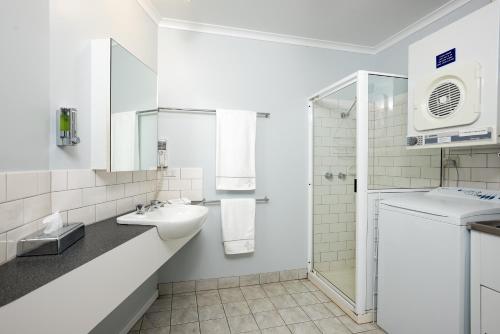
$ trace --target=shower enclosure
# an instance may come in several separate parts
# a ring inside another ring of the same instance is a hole
[[[348,314],[360,323],[373,321],[376,302],[376,235],[378,200],[408,192],[420,191],[440,185],[441,153],[439,149],[423,150],[406,150],[407,104],[407,80],[404,76],[362,71],[358,71],[314,95],[309,101],[310,181],[309,193],[310,233],[309,269],[311,279],[321,287]]]

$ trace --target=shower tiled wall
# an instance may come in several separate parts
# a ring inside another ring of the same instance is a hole
[[[354,109],[348,117],[341,118],[341,113],[347,111],[353,102],[349,101],[329,101],[330,107],[315,106],[314,121],[314,206],[313,211],[314,229],[314,238],[313,245],[315,270],[328,271],[354,264],[355,250],[355,205],[354,180],[356,169],[356,115]],[[332,173],[333,178],[326,178],[324,173]],[[339,173],[345,174],[345,178],[338,178]]]
[[[392,97],[378,98],[371,98],[369,105],[369,164],[368,189],[406,188],[426,188],[439,186],[441,174],[440,170],[441,162],[440,149],[430,149],[410,150],[406,149],[407,115],[407,93]]]
[[[348,110],[354,101],[328,100],[328,108],[321,104],[315,105],[314,122],[314,183],[313,187],[314,199],[313,217],[314,243],[314,265],[317,270],[330,271],[354,264],[355,254],[355,204],[354,181],[356,170],[356,115],[354,111],[346,118],[341,118],[341,113]],[[439,186],[441,157],[440,149],[406,150],[407,104],[407,94],[401,94],[396,96],[383,99],[370,98],[369,109],[369,150],[368,154],[369,164],[368,186],[369,190],[397,188],[422,188]],[[345,180],[337,177],[338,172],[346,174]],[[328,180],[324,175],[329,171],[334,177]]]

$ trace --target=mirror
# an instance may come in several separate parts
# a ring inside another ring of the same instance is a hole
[[[111,106],[110,110],[111,163],[111,171],[155,170],[157,165],[157,120],[158,116],[157,107],[157,77],[155,72],[117,42],[112,39],[111,44]]]

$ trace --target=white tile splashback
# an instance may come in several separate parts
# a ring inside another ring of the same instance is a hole
[[[105,186],[98,186],[100,187],[87,188],[83,189],[82,192],[82,205],[85,206],[90,205],[94,205],[100,203],[105,202],[107,197],[107,187]]]
[[[54,170],[50,172],[52,174],[50,175],[51,181],[51,191],[57,191],[66,190],[68,186],[68,171],[66,170]]]
[[[50,215],[52,210],[51,205],[51,197],[49,193],[40,195],[24,199],[24,223],[28,223],[37,219],[42,218],[48,215]]]
[[[103,171],[95,171],[95,175],[96,179],[95,180],[95,184],[96,186],[100,186],[116,184],[117,177],[117,173],[110,173]]]
[[[30,172],[26,173],[22,172],[16,172],[12,173],[7,173],[7,200],[9,201],[23,198],[36,195],[38,194],[38,174],[35,172]]]
[[[447,168],[443,168],[444,186],[456,186],[486,189],[500,190],[500,146],[496,146],[469,148],[452,148],[444,150],[444,159],[450,158],[457,162],[457,170],[453,167]]]
[[[68,190],[56,192],[52,192],[52,209],[55,211],[65,211],[77,208],[82,206],[83,200],[82,189],[76,189],[74,190]]]
[[[86,206],[78,209],[70,210],[67,213],[67,223],[74,223],[81,222],[85,224],[86,225],[94,223],[96,220],[96,206],[94,205],[89,205],[91,206]]]
[[[90,170],[68,170],[67,175],[67,189],[75,189],[93,187],[95,186],[95,175],[94,171]]]
[[[6,201],[6,173],[0,173],[0,203],[1,203]]]
[[[5,233],[1,234],[0,235],[0,263],[2,263],[6,261],[7,259],[7,234]]]
[[[62,170],[18,172],[0,172],[0,264],[15,257],[16,244],[19,239],[41,228],[41,219],[55,211],[61,212],[64,223],[82,222],[88,225],[133,210],[138,203],[144,204],[155,198],[167,199],[185,196],[195,200],[202,200],[202,180],[203,172],[201,168],[173,168],[162,172],[153,171],[119,172],[108,173],[104,171],[82,170]],[[179,181],[172,186],[178,190],[170,191],[169,181]],[[156,191],[161,189],[162,197]]]
[[[0,233],[2,233],[16,228],[24,224],[24,207],[23,200],[17,200],[15,201],[7,202],[0,205]]]
[[[173,198],[186,197],[193,201],[201,201],[203,198],[203,168],[170,168],[166,171],[159,172],[158,187],[158,198],[161,200],[168,200]]]

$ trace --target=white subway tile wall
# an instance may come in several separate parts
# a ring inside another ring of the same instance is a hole
[[[7,233],[4,233],[0,234],[0,259],[4,261],[7,259]]]
[[[38,194],[38,173],[36,172],[27,173],[21,172],[14,172],[12,173],[7,173],[7,200],[9,201],[23,198],[36,195]]]
[[[388,96],[380,100],[376,97],[372,97],[369,104],[369,177],[368,181],[369,189],[410,188],[423,188],[440,186],[440,179],[441,153],[440,149],[430,149],[410,150],[406,149],[407,115],[407,93],[394,96],[392,102]]]
[[[456,161],[457,165],[457,169],[451,166],[448,168],[443,168],[443,186],[456,186],[496,190],[500,190],[500,146],[490,146],[492,147],[472,148],[453,148],[444,150],[443,159],[452,159]]]
[[[160,173],[156,171],[124,172],[117,172],[109,173],[104,171],[82,170],[65,170],[18,172],[0,172],[0,264],[16,257],[16,244],[19,239],[42,228],[42,219],[53,212],[59,211],[63,218],[64,223],[70,223],[81,222],[89,224],[131,211],[140,203],[144,204],[158,197],[157,189],[169,199],[185,196],[193,200],[202,200],[202,178],[203,172],[201,168],[187,168],[182,179],[180,167]],[[169,191],[169,181],[180,181],[173,185],[176,191]],[[172,176],[163,178],[163,174]]]
[[[66,170],[54,170],[50,172],[51,174],[50,179],[51,177],[51,191],[58,191],[65,190],[67,189],[68,181],[68,171]]]
[[[341,113],[347,111],[352,104],[352,100],[336,100],[330,99],[328,107],[316,105],[314,119],[314,235],[313,250],[315,269],[326,272],[353,266],[355,257],[355,213],[356,208],[354,188],[354,180],[356,172],[356,115],[353,110],[347,118],[341,118]],[[440,186],[441,149],[406,150],[407,104],[407,94],[401,94],[380,100],[375,96],[370,98],[369,111],[368,189],[408,188],[423,188]],[[328,172],[332,173],[334,178],[328,179],[323,176]],[[336,177],[340,173],[346,174],[344,179]]]
[[[347,111],[353,102],[347,101],[330,100],[328,108],[317,105],[315,109],[314,120],[314,206],[313,210],[314,218],[314,232],[313,251],[315,269],[323,272],[330,271],[338,267],[350,266],[354,264],[355,213],[355,203],[354,182],[356,170],[356,112],[351,112],[348,118],[341,118],[341,113]],[[325,173],[332,173],[332,178],[325,178]],[[339,173],[345,174],[344,178],[338,177]]]
[[[158,187],[158,199],[163,200],[168,200],[174,198],[185,197],[193,201],[201,201],[203,198],[203,168],[170,168],[166,171],[159,172]]]
[[[24,199],[24,220],[23,218],[24,223],[28,223],[40,218],[42,218],[50,214],[52,209],[51,206],[51,197],[49,193],[32,197]]]
[[[6,173],[0,173],[0,203],[1,203],[6,201]]]
[[[95,175],[94,171],[90,170],[68,170],[67,179],[68,177],[67,185],[67,189],[75,189],[93,187],[95,186]]]
[[[119,184],[125,183],[129,183],[133,182],[133,176],[132,178],[133,172],[117,172],[116,178],[116,183]]]

